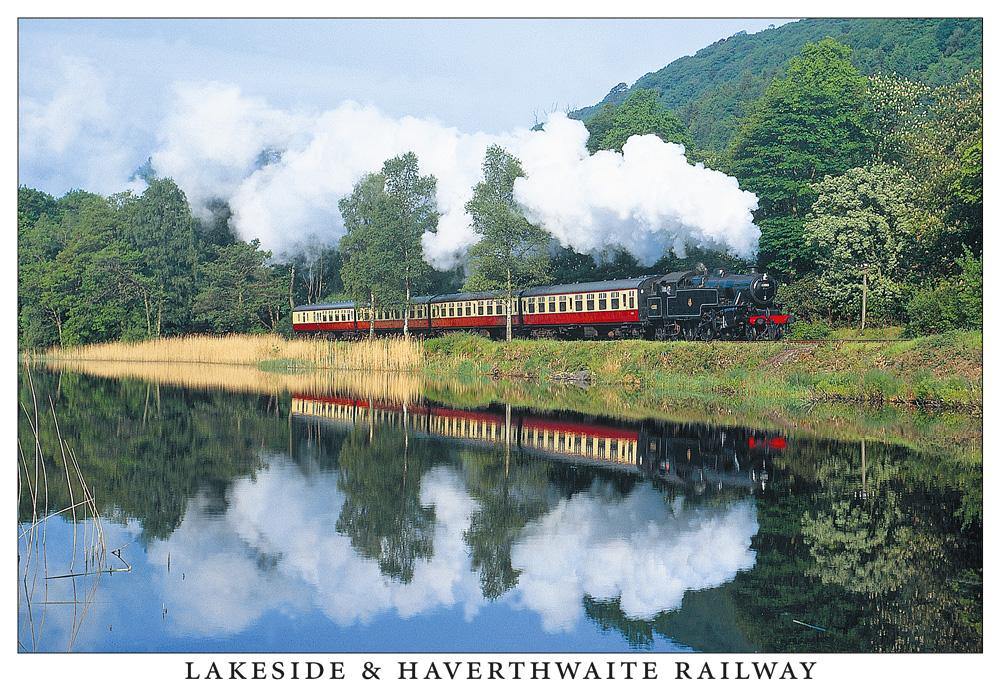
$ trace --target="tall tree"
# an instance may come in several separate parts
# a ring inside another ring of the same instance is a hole
[[[860,312],[863,285],[867,280],[869,317],[872,322],[898,322],[905,308],[903,297],[907,281],[914,278],[914,265],[924,264],[917,253],[924,240],[934,244],[933,234],[943,224],[919,206],[914,181],[897,168],[881,165],[866,168],[855,168],[838,177],[828,177],[817,185],[818,198],[805,225],[804,238],[815,253],[819,289],[837,314],[854,320]]]
[[[389,237],[389,247],[393,251],[397,277],[402,283],[403,299],[403,336],[409,336],[409,313],[411,296],[414,288],[421,287],[426,283],[430,269],[423,256],[422,238],[425,233],[436,231],[439,214],[436,202],[436,179],[433,175],[420,176],[418,158],[414,153],[408,152],[385,162],[382,169],[386,193],[390,199],[394,222],[387,228],[394,236]]]
[[[370,173],[357,182],[351,194],[340,199],[339,206],[347,233],[341,238],[340,249],[343,260],[341,275],[346,293],[358,302],[368,302],[369,335],[374,337],[374,310],[384,304],[398,303],[401,295],[397,285],[397,270],[394,259],[397,255],[392,244],[391,228],[395,220],[394,205],[385,188],[385,177],[380,173]]]
[[[195,223],[183,191],[171,179],[155,179],[137,201],[131,225],[132,244],[142,253],[142,273],[152,288],[144,302],[148,335],[153,336],[183,332],[189,323],[195,284],[196,252]]]
[[[255,239],[249,243],[241,241],[219,248],[217,259],[203,266],[193,307],[195,321],[213,332],[249,332],[264,328],[274,331],[281,317],[287,297],[287,274],[280,274],[266,265],[272,253],[260,249],[260,241]]]
[[[512,322],[515,291],[541,283],[547,277],[549,266],[548,244],[550,237],[546,232],[528,221],[514,199],[514,182],[524,174],[520,161],[498,145],[492,145],[487,150],[483,165],[483,180],[474,187],[473,196],[466,206],[474,228],[483,238],[469,249],[469,274],[465,287],[472,290],[498,289],[504,292],[506,304],[506,337],[509,342],[512,338]]]
[[[866,80],[850,61],[850,49],[830,38],[806,45],[799,56],[790,61],[784,77],[774,80],[760,99],[751,106],[749,115],[734,140],[732,155],[732,169],[743,187],[759,195],[761,205],[756,218],[761,224],[761,262],[784,275],[798,275],[810,269],[808,256],[796,255],[795,247],[801,244],[802,221],[816,196],[811,185],[828,175],[835,175],[868,162],[872,151],[871,111]]]

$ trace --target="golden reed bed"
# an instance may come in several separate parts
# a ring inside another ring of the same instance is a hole
[[[155,385],[166,385],[209,390],[216,389],[240,393],[271,394],[289,393],[299,395],[332,396],[412,403],[423,397],[424,379],[418,376],[397,372],[368,372],[320,370],[316,369],[285,373],[263,371],[253,366],[222,364],[159,362],[47,359],[41,363],[50,370],[83,374],[100,378],[140,380]]]
[[[48,361],[66,361],[154,363],[205,363],[254,366],[269,361],[303,362],[311,367],[340,370],[388,371],[393,372],[418,370],[422,364],[425,352],[419,340],[398,338],[366,339],[354,342],[333,342],[311,339],[287,340],[275,334],[213,336],[197,335],[132,342],[111,342],[67,348],[54,347],[45,352],[43,358]]]

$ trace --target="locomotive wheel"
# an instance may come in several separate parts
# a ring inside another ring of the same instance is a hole
[[[698,339],[702,341],[710,341],[716,337],[716,329],[712,318],[710,317],[704,317],[698,324],[696,334]]]

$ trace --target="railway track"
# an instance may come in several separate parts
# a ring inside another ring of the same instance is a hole
[[[783,338],[779,340],[727,340],[719,339],[711,341],[741,343],[774,343],[776,342],[794,344],[817,344],[840,343],[889,343],[911,341],[908,339],[795,339]]]

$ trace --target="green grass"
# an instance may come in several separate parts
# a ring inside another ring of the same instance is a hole
[[[260,361],[257,365],[258,369],[267,372],[275,372],[279,373],[286,372],[296,372],[301,370],[315,368],[311,362],[300,359],[288,358],[279,358],[277,359],[269,359]]]
[[[426,342],[427,370],[433,374],[458,374],[465,377],[486,376],[515,379],[546,380],[581,373],[597,384],[662,391],[676,398],[705,399],[715,396],[748,396],[792,402],[843,401],[871,404],[902,403],[922,406],[977,409],[982,406],[982,334],[978,332],[954,332],[922,338],[881,342],[822,342],[818,344],[713,342],[664,342],[628,341],[606,342],[519,340],[509,343],[492,341],[471,335],[450,335]]]

